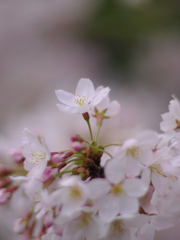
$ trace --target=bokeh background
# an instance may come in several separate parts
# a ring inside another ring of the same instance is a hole
[[[168,110],[167,106],[173,95],[180,98],[180,0],[172,0],[82,0],[0,0],[0,145],[1,161],[9,161],[8,155],[10,148],[19,148],[21,140],[23,127],[27,127],[33,131],[43,133],[51,150],[63,150],[70,142],[69,138],[72,133],[78,133],[87,134],[86,125],[79,116],[70,116],[59,112],[56,106],[57,100],[54,92],[55,88],[73,92],[79,79],[83,77],[91,79],[96,87],[100,85],[111,87],[110,99],[118,99],[121,105],[121,111],[117,118],[113,118],[105,123],[104,131],[100,134],[102,141],[120,141],[144,129],[152,129],[160,132],[159,125],[161,119],[160,115]],[[9,205],[0,208],[0,240],[17,239],[11,230],[15,216],[17,216],[16,207]],[[172,239],[179,240],[180,231],[178,223],[176,228],[156,233],[156,240],[160,239],[167,240]],[[14,213],[6,211],[10,207],[14,208]]]

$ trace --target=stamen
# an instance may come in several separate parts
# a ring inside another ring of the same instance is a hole
[[[74,100],[76,104],[81,106],[85,105],[86,101],[86,96],[82,96],[82,97],[78,94],[77,93],[77,98],[74,98]]]

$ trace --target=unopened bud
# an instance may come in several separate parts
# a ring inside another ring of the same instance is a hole
[[[66,160],[66,154],[64,153],[58,153],[60,154],[56,154],[52,156],[52,160],[54,163],[58,163],[63,162]]]
[[[27,222],[26,220],[22,218],[18,218],[18,220],[17,218],[14,224],[14,230],[15,232],[20,234],[24,232],[26,228]]]
[[[89,170],[84,167],[78,167],[80,166],[74,168],[72,169],[76,171],[77,172],[73,175],[78,175],[76,174],[80,175],[83,180],[87,179],[89,176],[90,175]]]
[[[86,120],[84,121],[89,121],[90,117],[88,112],[86,112],[82,114],[84,119]]]
[[[81,151],[86,149],[86,147],[83,143],[79,142],[75,141],[77,142],[73,142],[71,146],[75,151],[80,152],[81,152]]]
[[[74,154],[74,152],[73,151],[70,151],[65,153],[66,154],[66,158],[68,158]]]
[[[78,135],[72,135],[71,138],[72,143],[73,142],[78,141],[79,142],[83,142],[85,140],[81,137],[79,136],[81,135],[76,134]]]
[[[3,177],[8,175],[12,173],[12,169],[4,167],[0,168],[0,177]]]
[[[19,164],[23,163],[25,159],[20,151],[15,150],[17,149],[12,149],[10,152],[10,154],[15,162]]]
[[[2,178],[4,179],[0,180],[0,188],[4,188],[8,186],[11,182],[11,179],[9,177],[5,177],[7,178]]]

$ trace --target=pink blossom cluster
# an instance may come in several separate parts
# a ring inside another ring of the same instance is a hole
[[[27,206],[27,211],[15,221],[14,228],[15,232],[23,235],[24,239],[61,240],[153,240],[155,231],[169,228],[174,226],[174,221],[180,217],[180,131],[180,102],[175,98],[169,102],[169,112],[162,115],[162,120],[160,127],[163,133],[159,134],[153,131],[145,131],[133,138],[128,139],[121,143],[108,143],[103,146],[98,143],[98,135],[104,120],[117,114],[121,105],[116,101],[109,102],[109,88],[99,87],[95,90],[92,82],[88,79],[81,79],[77,86],[75,95],[62,90],[57,90],[56,94],[60,102],[57,107],[62,111],[69,113],[80,113],[88,124],[91,140],[87,141],[79,135],[73,135],[71,139],[72,143],[70,149],[63,151],[51,152],[45,142],[43,137],[34,135],[29,129],[25,128],[24,133],[27,139],[24,143],[21,151],[12,150],[11,155],[16,164],[14,168],[0,167],[0,204],[5,204],[18,189],[23,189],[24,195],[31,204]],[[97,135],[93,137],[90,121],[90,116],[96,118],[97,126]],[[102,167],[101,160],[104,153],[110,157]],[[108,149],[112,146],[116,146],[114,153],[109,154]]]

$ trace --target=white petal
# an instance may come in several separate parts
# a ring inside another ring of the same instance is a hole
[[[140,230],[138,236],[139,234],[139,238],[137,239],[142,240],[152,240],[154,239],[155,231],[153,227],[152,228],[151,224],[147,223],[146,224],[142,226]]]
[[[104,197],[100,203],[99,210],[99,216],[101,220],[102,218],[102,221],[107,222],[108,222],[112,221],[115,217],[115,216],[119,214],[119,207],[120,203],[119,202],[119,198],[117,197],[115,197],[111,195],[108,195]]]
[[[134,198],[122,195],[122,196],[119,197],[119,209],[121,214],[128,215],[132,214],[138,211],[139,206],[138,201],[136,198]]]
[[[95,95],[95,91],[93,83],[92,84],[91,80],[83,78],[79,80],[76,90],[76,95],[79,94],[82,98],[82,96],[86,96],[87,101],[91,101],[91,100],[94,96]]]
[[[34,165],[34,166],[30,171],[27,176],[30,177],[38,179],[40,179],[43,173],[44,172],[47,165],[47,162],[43,161],[45,162],[43,162],[39,164]]]
[[[90,198],[92,199],[96,199],[104,195],[105,194],[106,194],[110,191],[111,187],[111,186],[107,180],[106,179],[102,179],[98,178],[100,179],[96,178],[98,179],[94,179],[88,182],[88,187],[90,191]]]
[[[139,197],[144,195],[145,194],[147,190],[147,186],[145,185],[141,179],[135,178],[136,179],[131,178],[133,179],[125,179],[123,182],[122,186],[123,188],[129,196],[135,197]]]
[[[130,156],[126,158],[126,172],[129,177],[133,177],[138,176],[143,167],[141,167],[143,166],[139,164],[136,159],[135,159]]]
[[[161,230],[173,227],[174,225],[173,221],[171,220],[173,219],[164,218],[166,217],[156,216],[152,216],[152,218],[151,223],[153,227],[157,230]]]
[[[173,115],[169,113],[165,113],[161,115],[161,116],[163,120],[160,124],[160,129],[165,132],[168,131],[170,131],[176,128],[177,126],[177,125],[173,116],[171,116]]]
[[[27,158],[24,162],[24,169],[28,171],[30,171],[33,167],[34,165],[30,163],[28,159]]]
[[[55,92],[57,97],[60,102],[68,106],[73,107],[75,105],[74,100],[75,96],[72,94],[63,90],[56,90]]]
[[[178,156],[177,156],[170,161],[171,165],[175,167],[180,167],[180,155]]]
[[[119,112],[120,108],[120,104],[116,101],[112,101],[109,106],[107,111],[105,115],[108,116],[113,116],[117,114]]]
[[[171,99],[169,106],[169,112],[173,115],[175,119],[180,120],[180,106],[179,102],[176,98],[172,100]]]
[[[62,104],[57,104],[57,106],[61,112],[62,111],[68,113],[77,113],[78,109],[79,108],[75,107],[66,106]]]
[[[94,98],[92,99],[91,103],[95,106],[101,102],[108,94],[110,90],[107,86],[106,88],[104,88],[96,94]]]
[[[99,112],[101,112],[106,109],[109,108],[110,100],[109,101],[109,96],[107,96],[96,106]]]
[[[27,128],[25,128],[23,132],[24,132],[24,133],[32,144],[38,148],[41,148],[41,144],[37,137]]]
[[[125,177],[124,164],[124,160],[119,158],[115,158],[113,159],[108,161],[105,167],[105,175],[108,180],[112,183],[116,184],[121,182],[124,178]]]

